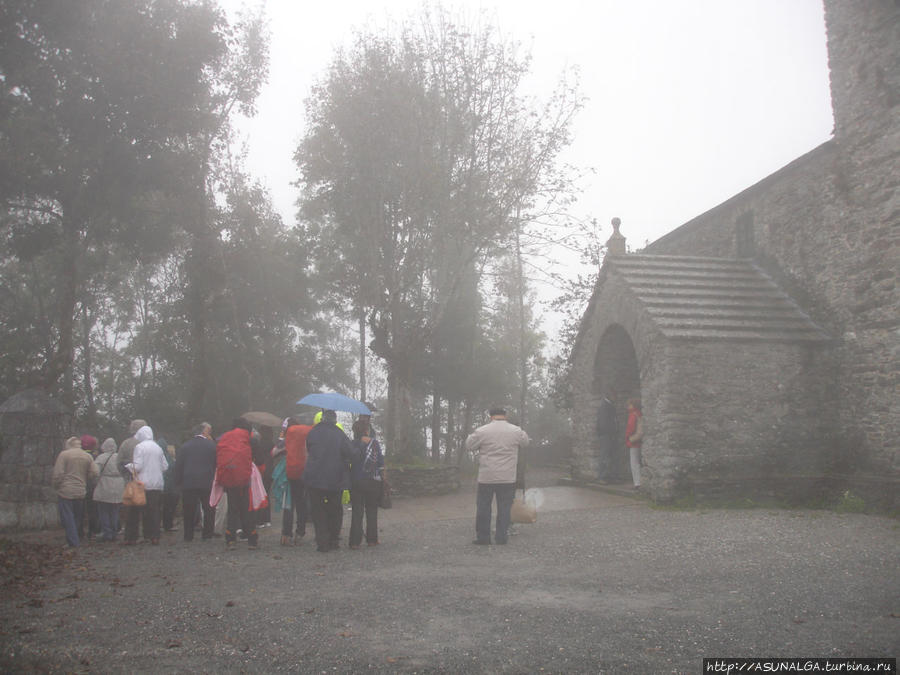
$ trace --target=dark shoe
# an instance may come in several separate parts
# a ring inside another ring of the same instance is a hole
[[[348,547],[352,550],[358,550],[360,549],[360,545],[358,544],[352,544]]]
[[[367,542],[367,546],[375,546],[379,545],[379,542],[377,541],[373,541],[375,542]]]
[[[476,539],[472,541],[472,544],[477,545],[490,545],[490,540],[486,540]]]
[[[495,540],[495,543],[498,545],[505,545],[509,542],[506,540]]]
[[[316,550],[321,553],[326,553],[333,550],[329,547],[318,546]]]

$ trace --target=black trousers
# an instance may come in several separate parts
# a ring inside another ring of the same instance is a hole
[[[258,542],[258,534],[256,528],[256,513],[249,510],[249,485],[225,489],[228,500],[225,537],[227,542],[236,542],[237,528],[242,529],[248,540],[249,546],[256,546]]]
[[[145,490],[146,505],[140,507],[130,506],[126,509],[125,542],[137,542],[140,527],[143,531],[143,539],[158,540],[160,536],[161,509],[163,494],[162,490]]]
[[[296,529],[296,535],[302,537],[306,535],[306,524],[308,519],[307,498],[305,485],[301,479],[288,479],[291,501],[291,508],[282,510],[282,536],[292,536],[292,531],[294,527],[294,519],[295,513],[297,518]]]
[[[176,510],[180,496],[178,492],[173,491],[164,492],[162,504],[162,525],[164,530],[169,531],[173,529]]]
[[[309,487],[311,517],[315,530],[315,537],[318,549],[324,551],[338,547],[343,518],[343,508],[341,503],[342,489],[326,490]]]
[[[372,544],[378,542],[378,530],[377,521],[378,509],[382,491],[382,482],[371,478],[366,478],[360,481],[354,481],[351,488],[351,503],[352,507],[351,526],[349,536],[349,544],[354,547],[361,543],[363,530],[362,523],[364,514],[366,523],[365,532],[367,543]]]
[[[203,510],[203,524],[202,539],[213,538],[216,508],[209,505],[210,488],[186,488],[182,490],[183,509],[184,541],[193,541],[198,506]]]

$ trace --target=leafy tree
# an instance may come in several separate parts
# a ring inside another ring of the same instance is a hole
[[[389,397],[386,437],[401,454],[414,454],[412,408],[416,388],[422,394],[422,374],[434,332],[460,294],[464,276],[479,268],[484,257],[494,251],[513,227],[512,214],[541,190],[560,150],[568,143],[568,126],[580,102],[565,88],[539,112],[518,92],[529,65],[512,44],[500,42],[492,28],[470,30],[455,23],[444,9],[424,13],[420,25],[406,24],[397,36],[360,34],[350,50],[337,53],[329,69],[306,103],[309,128],[296,153],[304,190],[301,207],[310,241],[317,242],[316,265],[330,265],[352,303],[368,311],[374,353],[384,359],[388,371]]]
[[[224,52],[221,15],[209,4],[189,4],[172,0],[21,0],[0,4],[0,200],[4,206],[3,233],[17,259],[25,263],[41,258],[57,305],[48,313],[54,351],[43,360],[40,378],[47,387],[56,384],[73,362],[77,305],[103,253],[111,251],[133,260],[166,252],[174,227],[169,196],[180,194],[188,168],[187,139],[200,132],[209,121],[205,105],[209,75]]]

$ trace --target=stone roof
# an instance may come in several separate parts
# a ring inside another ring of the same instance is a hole
[[[771,278],[750,260],[683,256],[627,254],[618,256],[607,256],[605,263],[610,273],[621,276],[664,336],[675,339],[690,339],[793,342],[798,341],[822,342],[830,339]]]

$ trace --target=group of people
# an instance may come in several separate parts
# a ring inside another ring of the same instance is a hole
[[[169,493],[182,496],[184,541],[193,541],[195,530],[201,528],[203,540],[215,537],[216,509],[225,500],[224,538],[228,549],[235,548],[240,535],[251,550],[259,547],[258,514],[265,508],[282,513],[281,546],[299,545],[305,536],[307,521],[313,524],[317,552],[328,552],[339,548],[347,492],[352,514],[348,542],[350,549],[379,545],[378,511],[385,494],[386,475],[383,451],[372,429],[370,415],[360,416],[352,425],[352,439],[343,431],[334,410],[322,410],[313,418],[297,416],[284,419],[279,438],[260,461],[261,438],[246,418],[235,418],[230,429],[215,439],[210,423],[199,423],[192,431],[192,437],[181,445],[172,459],[166,445],[141,418],[131,421],[130,436],[117,446],[111,437],[104,441],[95,457],[96,439],[91,436],[71,437],[58,457],[53,472],[53,485],[58,495],[59,513],[68,546],[79,546],[86,503],[96,510],[101,541],[115,541],[124,521],[124,545],[136,545],[140,529],[148,542],[158,545],[161,528],[172,529],[166,513]],[[475,528],[477,545],[491,544],[492,503],[498,506],[493,543],[506,545],[517,480],[523,473],[519,453],[531,442],[523,429],[509,422],[504,408],[491,408],[489,422],[473,431],[466,440],[467,449],[479,457]],[[145,499],[142,505],[123,505],[123,494],[128,481],[142,482]],[[271,461],[271,471],[264,481],[261,469]]]
[[[231,428],[216,439],[210,424],[204,422],[193,428],[192,437],[180,446],[173,459],[164,441],[154,438],[153,430],[142,419],[131,421],[128,438],[118,445],[109,437],[95,454],[96,439],[88,435],[68,439],[54,466],[52,484],[57,493],[60,520],[65,531],[67,546],[80,546],[86,513],[96,511],[96,519],[88,517],[90,533],[99,532],[101,541],[115,541],[124,522],[124,545],[136,545],[140,531],[150,544],[159,544],[161,529],[172,530],[175,504],[166,495],[182,496],[184,541],[193,541],[195,529],[201,529],[203,540],[215,537],[216,507],[225,509],[224,535],[227,548],[235,548],[240,535],[252,550],[258,548],[258,516],[265,510],[282,511],[282,546],[302,543],[308,521],[313,522],[317,551],[326,552],[339,548],[344,494],[349,491],[352,516],[348,547],[359,549],[364,533],[368,546],[379,544],[377,516],[386,481],[383,451],[372,430],[369,416],[361,416],[352,426],[352,441],[344,432],[334,411],[324,409],[313,419],[285,418],[279,439],[260,462],[260,436],[245,418],[235,419]],[[125,485],[132,480],[143,484],[144,505],[123,505]],[[271,480],[264,481],[262,469],[271,460]]]

